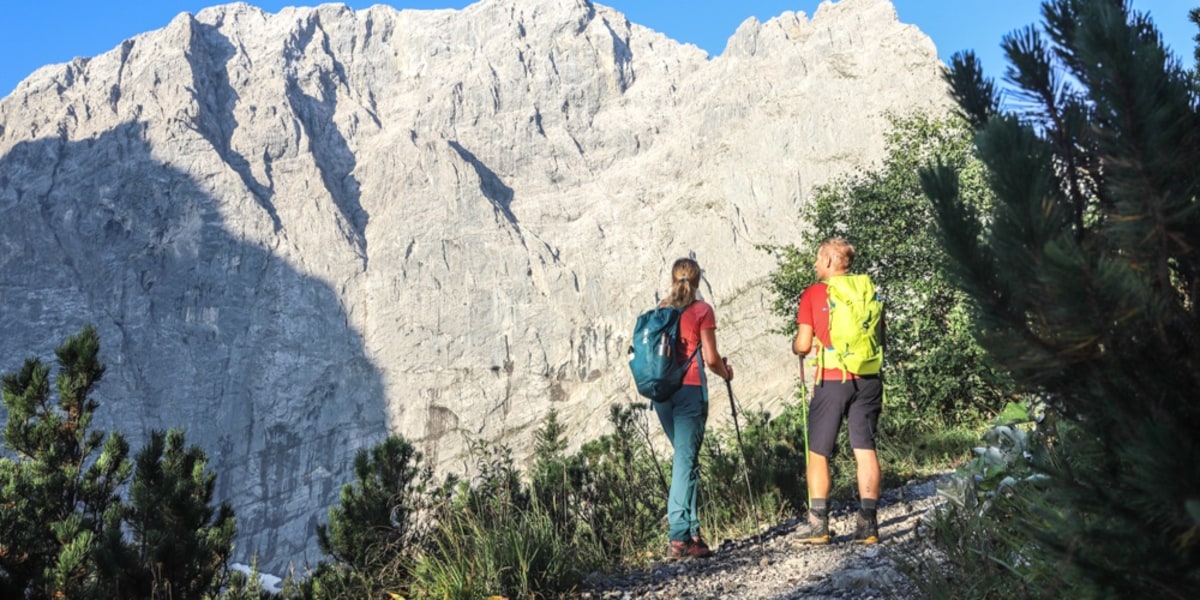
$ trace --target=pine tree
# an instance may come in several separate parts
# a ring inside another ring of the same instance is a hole
[[[6,598],[105,597],[92,560],[93,549],[114,539],[113,526],[119,540],[119,524],[107,518],[110,508],[121,503],[117,491],[129,475],[128,446],[121,435],[89,430],[98,403],[89,396],[105,370],[98,360],[99,338],[94,328],[88,327],[56,349],[59,373],[55,380],[56,400],[50,392],[50,368],[37,359],[27,359],[19,372],[3,377],[3,399],[7,414],[3,440],[13,457],[0,457],[0,590]]]
[[[530,479],[530,491],[545,510],[550,514],[555,525],[565,535],[581,524],[572,506],[571,497],[578,479],[578,475],[573,476],[572,469],[564,455],[567,448],[566,428],[558,419],[558,412],[552,408],[546,415],[541,426],[535,431],[534,442],[534,458],[529,471]]]
[[[326,569],[329,577],[349,575],[369,589],[386,579],[390,583],[407,583],[416,545],[417,516],[422,509],[426,490],[433,478],[431,469],[421,466],[421,455],[410,442],[401,437],[392,436],[369,450],[359,450],[354,461],[355,483],[342,486],[339,504],[329,509],[329,525],[317,525],[318,543],[321,550],[336,561],[336,569]]]
[[[1122,1],[1051,0],[1043,3],[1044,29],[1028,27],[1003,39],[1011,66],[1005,75],[1015,88],[1017,112],[1004,112],[999,94],[969,52],[954,56],[948,77],[965,119],[976,128],[976,148],[988,168],[997,203],[993,211],[980,215],[960,199],[957,173],[944,165],[923,172],[922,185],[937,209],[943,245],[954,261],[960,283],[978,305],[977,336],[994,360],[1063,419],[1050,461],[1040,465],[1051,477],[1048,499],[1029,510],[1021,529],[1035,548],[1047,547],[1094,584],[1093,595],[1200,598],[1200,436],[1200,406],[1193,395],[1200,381],[1200,231],[1200,117],[1194,76],[1166,51],[1151,21]]]
[[[231,552],[235,528],[234,513],[227,502],[215,509],[211,506],[216,475],[206,469],[207,457],[199,446],[185,447],[185,434],[177,429],[165,433],[157,431],[136,458],[136,468],[130,488],[130,505],[127,518],[132,535],[132,543],[143,572],[140,583],[142,597],[177,600],[200,599],[210,590],[217,589],[226,575],[225,568]]]
[[[1200,33],[1193,37],[1196,44],[1194,52],[1195,66],[1193,70],[1193,81],[1200,85]],[[1200,7],[1192,9],[1189,13],[1189,19],[1200,29]],[[1200,93],[1200,89],[1197,89],[1197,93]]]
[[[219,590],[232,547],[233,513],[227,505],[210,509],[215,476],[205,470],[206,456],[198,447],[185,448],[183,432],[154,433],[148,446],[138,454],[136,473],[128,456],[130,448],[121,434],[91,430],[91,424],[99,405],[90,395],[105,371],[98,358],[100,346],[96,330],[88,326],[57,349],[59,371],[51,394],[50,368],[36,358],[27,359],[20,371],[3,377],[3,400],[7,415],[3,433],[8,455],[0,457],[0,598],[50,599],[201,598]],[[127,504],[119,494],[128,485],[131,497]]]

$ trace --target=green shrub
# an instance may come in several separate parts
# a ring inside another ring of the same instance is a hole
[[[743,437],[740,446],[734,429],[709,430],[702,449],[701,488],[701,513],[709,520],[714,533],[734,536],[756,533],[758,529],[799,511],[806,505],[806,491],[804,487],[804,426],[798,402],[784,405],[780,414],[774,418],[767,412],[755,411],[738,414]],[[709,410],[719,410],[719,403]]]
[[[655,458],[649,437],[657,426],[657,419],[650,415],[651,408],[646,403],[614,404],[610,407],[609,419],[614,432],[585,443],[568,461],[578,518],[594,533],[605,557],[612,563],[643,555],[655,540],[665,540],[665,515],[670,466]]]
[[[936,562],[903,559],[902,564],[927,598],[981,598],[1014,597],[1047,599],[1095,594],[1097,590],[1088,582],[1061,570],[1051,547],[1040,542],[1026,528],[1033,523],[1047,524],[1045,516],[1063,513],[1063,508],[1054,506],[1042,465],[1062,459],[1065,446],[1052,417],[1047,418],[1039,405],[1037,420],[1018,404],[1010,404],[981,438],[983,444],[972,449],[976,457],[958,468],[954,475],[938,484],[938,494],[947,501],[929,523],[928,546],[941,559]]]
[[[537,595],[567,591],[577,586],[587,572],[604,561],[603,552],[584,522],[570,520],[569,513],[558,513],[539,499],[542,495],[525,486],[508,449],[474,442],[469,447],[477,475],[469,483],[465,482],[435,510],[437,525],[417,566],[416,597],[429,598],[533,597]],[[547,418],[540,437],[550,445],[543,445],[540,460],[550,460],[562,447],[556,436],[562,434],[554,414]]]
[[[592,565],[600,562],[600,553],[592,550],[595,546],[589,536],[563,537],[552,517],[537,501],[522,510],[498,497],[490,500],[482,500],[473,508],[446,512],[433,536],[432,547],[421,558],[418,569],[419,580],[416,597],[474,599],[495,596],[527,598],[569,590],[577,586]]]

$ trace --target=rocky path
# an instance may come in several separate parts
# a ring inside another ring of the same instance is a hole
[[[826,546],[794,546],[791,534],[799,521],[792,520],[770,528],[760,543],[755,539],[725,540],[712,558],[658,562],[643,569],[618,576],[598,576],[591,579],[580,597],[595,600],[618,600],[638,598],[736,599],[757,600],[826,599],[858,600],[919,598],[916,587],[895,566],[894,557],[917,551],[916,535],[926,514],[944,501],[936,494],[936,479],[908,483],[902,488],[883,493],[878,514],[882,540],[878,545],[864,546],[848,542],[853,526],[854,512],[835,513],[831,524],[837,536],[833,544]]]

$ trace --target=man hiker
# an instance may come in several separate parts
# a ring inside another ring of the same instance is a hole
[[[798,528],[795,540],[808,544],[828,544],[831,540],[828,498],[831,487],[829,466],[843,415],[847,420],[850,443],[854,453],[861,504],[852,541],[871,545],[878,541],[876,508],[880,487],[880,466],[875,449],[877,424],[882,408],[882,386],[879,371],[882,360],[882,306],[867,275],[848,275],[855,249],[843,238],[830,238],[819,246],[815,267],[818,282],[803,291],[796,316],[798,330],[792,346],[793,352],[802,358],[815,348],[816,375],[808,414],[806,471],[809,499],[807,521]]]

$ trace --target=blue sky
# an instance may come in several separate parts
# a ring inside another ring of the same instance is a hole
[[[118,46],[122,41],[137,34],[164,27],[175,15],[222,3],[218,0],[5,0],[0,12],[0,95],[8,95],[17,84],[40,66],[68,61],[77,56],[95,56]],[[999,46],[1001,35],[1038,20],[1040,0],[892,0],[901,21],[916,25],[932,38],[943,61],[959,50],[973,48],[983,61],[987,75],[1001,80],[1005,64]],[[745,19],[753,15],[762,22],[787,10],[802,11],[811,17],[821,0],[701,0],[677,1],[655,0],[603,0],[598,3],[614,7],[634,21],[682,42],[695,44],[715,56],[723,50],[727,39]],[[1200,6],[1200,0],[1133,0],[1134,9],[1149,12],[1177,56],[1191,67],[1196,29],[1187,18],[1189,8]],[[460,0],[352,0],[345,3],[356,9],[385,2],[399,8],[462,8],[472,2]],[[290,1],[248,0],[252,4],[274,13],[284,6],[319,4]]]

